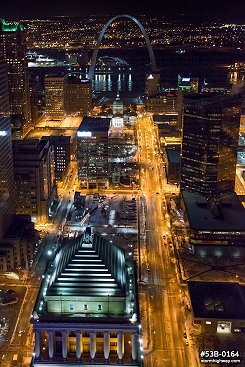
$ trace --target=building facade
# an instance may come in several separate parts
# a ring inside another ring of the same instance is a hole
[[[48,140],[52,146],[53,148],[54,171],[54,177],[56,181],[58,181],[63,180],[68,170],[68,169],[70,162],[71,149],[70,148],[70,136],[44,136],[43,135],[42,140]]]
[[[52,174],[53,154],[49,141],[29,140],[13,141],[14,173],[17,195],[16,208],[17,214],[29,214],[34,222],[47,222],[49,215],[49,208],[53,198],[53,182],[54,178]]]
[[[80,115],[88,115],[91,113],[92,105],[92,86],[90,80],[83,80],[77,77],[73,76],[74,77],[68,77],[67,82],[65,86],[65,94],[64,96],[65,100],[65,104],[64,108],[67,115],[73,114]]]
[[[67,81],[67,75],[61,74],[59,75],[53,75],[45,76],[45,93],[46,113],[47,115],[55,117],[60,117],[64,116],[65,112],[65,88]]]
[[[186,190],[201,194],[205,196],[220,196],[234,191],[235,176],[236,172],[237,151],[240,121],[240,110],[242,99],[241,93],[227,96],[208,94],[193,94],[185,98],[182,149],[181,172],[181,181],[180,186],[181,190]]]
[[[77,131],[77,151],[78,173],[78,178],[81,188],[88,188],[92,189],[107,188],[109,183],[108,180],[108,135],[110,124],[110,119],[106,118],[96,118],[84,117],[80,126]]]
[[[37,123],[39,118],[39,113],[38,98],[38,94],[37,83],[34,81],[30,81],[30,109],[32,125],[35,126],[36,126]]]
[[[146,111],[150,113],[157,114],[159,113],[164,115],[165,119],[168,120],[168,117],[169,119],[177,121],[178,115],[178,105],[179,101],[178,96],[176,93],[165,93],[163,94],[159,94],[153,97],[148,97],[146,100]]]
[[[26,58],[26,42],[24,29],[22,25],[16,24],[11,24],[7,23],[2,19],[0,23],[0,40],[4,58],[7,65],[8,84],[9,90],[10,110],[11,116],[22,116],[23,122],[20,131],[20,139],[30,130],[32,126],[30,108],[30,94],[29,85],[28,66]]]
[[[28,215],[16,215],[13,220],[9,229],[6,233],[4,237],[0,246],[0,271],[4,272],[12,270],[17,271],[15,270],[19,267],[27,269],[32,265],[34,257],[38,239],[37,232],[34,228],[34,224],[31,220],[31,217]]]
[[[15,213],[15,187],[13,165],[12,145],[11,138],[11,131],[10,112],[8,88],[7,71],[7,67],[3,55],[3,50],[1,45],[0,52],[0,87],[1,91],[0,108],[0,242],[14,217]]]
[[[35,354],[32,365],[37,367],[49,364],[49,366],[63,364],[74,366],[78,363],[90,366],[108,364],[115,366],[142,366],[140,353],[141,345],[139,322],[137,321],[138,311],[138,305],[135,290],[135,280],[133,263],[126,263],[123,250],[101,237],[85,231],[84,235],[72,240],[68,240],[61,248],[54,259],[53,266],[49,266],[45,279],[41,286],[31,321],[34,327],[35,337]]]
[[[147,97],[149,98],[154,97],[158,94],[160,85],[160,74],[156,73],[147,74],[149,73],[146,74],[145,88],[145,92]]]

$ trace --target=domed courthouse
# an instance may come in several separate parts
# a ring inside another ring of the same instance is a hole
[[[109,364],[113,366],[142,366],[142,357],[138,354],[142,347],[139,333],[140,326],[137,320],[138,308],[134,267],[134,263],[126,261],[123,250],[100,236],[91,233],[90,227],[84,234],[74,239],[67,239],[49,265],[41,286],[31,321],[34,327],[35,339],[35,351],[32,366],[92,366],[96,365],[105,366]]]

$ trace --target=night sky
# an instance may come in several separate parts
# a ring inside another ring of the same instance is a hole
[[[245,0],[237,0],[233,1],[223,0],[182,0],[180,1],[174,0],[101,0],[15,0],[5,1],[7,0],[0,0],[0,16],[12,19],[18,19],[32,17],[45,17],[57,15],[79,16],[90,15],[115,15],[125,13],[135,15],[144,14],[157,15],[161,14],[172,15],[184,13],[195,15],[204,15],[227,16],[231,15],[245,17]]]

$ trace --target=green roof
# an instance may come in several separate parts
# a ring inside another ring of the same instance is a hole
[[[19,28],[22,32],[24,30],[24,26],[19,24],[14,24],[8,23],[3,19],[1,19],[1,27],[3,32],[14,32],[18,30]]]

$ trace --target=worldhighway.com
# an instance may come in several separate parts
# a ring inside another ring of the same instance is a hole
[[[218,364],[222,363],[231,364],[237,363],[241,363],[241,360],[239,359],[201,359],[200,362],[205,364],[210,363]]]

